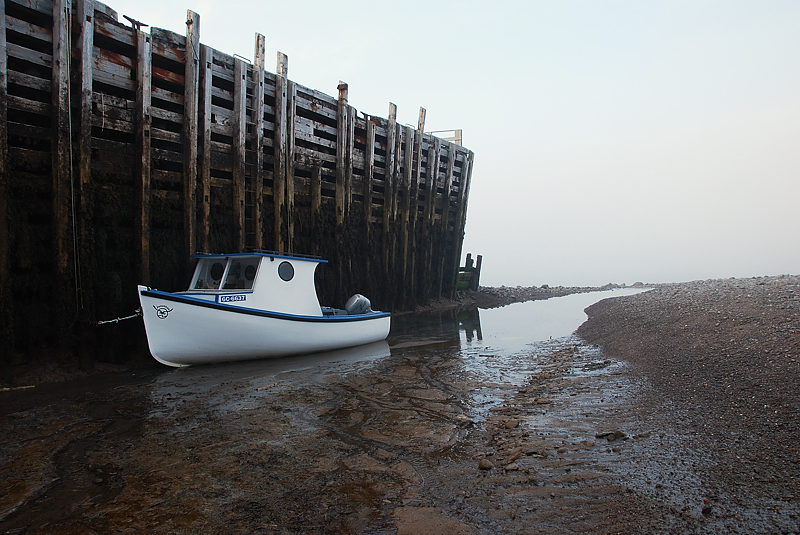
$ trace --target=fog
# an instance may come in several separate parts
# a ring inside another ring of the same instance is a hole
[[[553,1],[329,2],[296,0],[292,2],[126,0],[108,2],[113,9],[146,23],[183,33],[187,7],[201,14],[200,41],[223,51],[252,59],[255,31],[266,35],[268,59],[279,50],[289,55],[289,78],[334,96],[339,79],[349,83],[350,103],[360,111],[386,117],[390,100],[398,105],[398,122],[416,125],[419,106],[427,109],[426,131],[463,129],[464,145],[475,152],[464,251],[483,256],[482,285],[599,285],[607,283],[660,282],[800,273],[800,79],[800,1]]]

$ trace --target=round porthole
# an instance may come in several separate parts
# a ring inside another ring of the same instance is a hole
[[[254,279],[256,271],[255,266],[251,265],[248,265],[245,269],[245,277],[248,281],[252,281]]]
[[[214,280],[218,280],[223,276],[224,267],[221,263],[217,262],[212,265],[210,271],[211,278]]]
[[[278,269],[278,273],[281,279],[288,282],[293,279],[294,273],[294,269],[292,265],[288,262],[284,261],[279,265]]]

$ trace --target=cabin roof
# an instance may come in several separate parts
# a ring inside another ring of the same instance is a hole
[[[283,253],[279,253],[267,251],[252,251],[254,252],[236,253],[231,253],[227,254],[221,253],[203,253],[199,252],[190,256],[193,258],[219,258],[242,257],[249,257],[258,256],[271,258],[275,258],[322,263],[327,263],[328,261],[319,257],[316,257],[308,255],[288,255]]]

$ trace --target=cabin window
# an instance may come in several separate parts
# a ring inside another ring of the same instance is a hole
[[[192,282],[191,289],[200,290],[252,290],[255,282],[261,257],[241,257],[200,259]]]
[[[226,263],[226,259],[200,259],[197,266],[192,284],[190,289],[205,289],[216,290],[220,288],[220,285]]]
[[[287,282],[292,280],[294,275],[294,269],[291,263],[284,261],[279,265],[278,269],[278,273],[281,279]]]
[[[223,289],[242,290],[251,290],[254,284],[260,257],[240,257],[230,259],[230,263]]]

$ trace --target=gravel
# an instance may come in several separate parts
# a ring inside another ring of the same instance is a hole
[[[800,375],[800,276],[743,278],[660,285],[646,293],[602,301],[586,309],[590,319],[578,329],[578,335],[590,343],[598,344],[609,357],[628,362],[632,376],[644,379],[650,387],[644,389],[638,407],[640,421],[650,420],[659,432],[673,437],[671,445],[655,455],[671,453],[674,461],[690,459],[693,471],[699,476],[702,499],[701,516],[683,522],[661,518],[656,526],[670,525],[674,530],[727,532],[792,533],[800,532],[800,426],[798,422]]]

